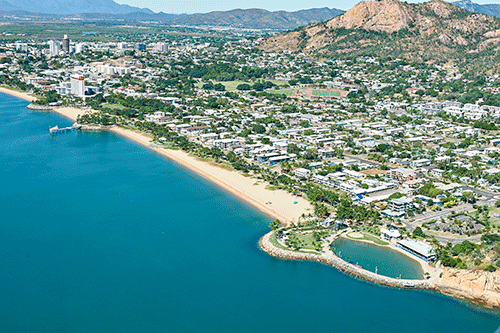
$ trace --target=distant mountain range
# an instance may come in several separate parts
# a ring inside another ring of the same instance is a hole
[[[303,25],[328,20],[345,12],[339,9],[317,8],[293,12],[281,11],[274,12],[261,9],[238,9],[227,11],[218,11],[202,14],[185,15],[167,14],[162,12],[156,13],[146,8],[141,8],[118,4],[112,0],[0,0],[0,12],[6,19],[10,16],[41,19],[74,18],[91,20],[96,19],[120,19],[140,21],[154,21],[167,22],[173,24],[192,26],[219,26],[254,29],[273,29],[282,30],[293,29]]]
[[[128,14],[138,12],[149,14],[153,14],[154,12],[146,8],[141,8],[118,4],[112,0],[0,0],[0,11],[15,11],[48,14],[55,14],[64,15],[69,14],[92,13],[117,14]]]
[[[173,20],[173,23],[177,24],[195,26],[227,26],[240,28],[261,29],[292,29],[312,23],[329,20],[345,12],[336,8],[331,9],[325,7],[298,11],[294,12],[280,11],[273,12],[262,9],[239,9],[227,11],[219,11],[202,14],[194,14]]]
[[[487,14],[485,15],[500,17],[500,5],[498,4],[490,4],[482,5],[471,2],[473,1],[467,0],[461,0],[463,1],[452,2],[453,5],[460,7],[471,12],[478,13]]]

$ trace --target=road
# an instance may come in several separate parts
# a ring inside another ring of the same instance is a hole
[[[416,218],[409,222],[407,223],[413,227],[413,226],[420,225],[423,223],[428,222],[435,219],[436,220],[440,220],[441,218],[445,218],[450,215],[452,214],[452,212],[456,213],[469,211],[473,210],[473,206],[470,204],[465,204],[449,209],[443,209],[442,211],[430,212],[425,213],[425,215],[422,215]]]
[[[362,158],[358,156],[346,154],[344,154],[347,158],[359,161],[360,162],[375,165],[378,167],[382,165],[381,163],[377,162]]]
[[[418,217],[413,220],[404,220],[400,221],[405,225],[407,231],[412,232],[417,226],[421,226],[423,223],[428,222],[432,220],[439,220],[442,218],[444,219],[448,216],[452,214],[452,212],[457,213],[462,212],[471,211],[473,208],[471,204],[464,204],[454,208],[440,211],[426,213],[426,214]],[[438,236],[433,235],[441,244],[446,244],[450,242],[454,245],[462,242],[465,240],[474,241],[478,241],[481,237],[481,235],[477,235],[465,238]]]

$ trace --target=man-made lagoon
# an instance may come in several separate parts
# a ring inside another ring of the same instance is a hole
[[[343,259],[351,263],[356,264],[367,270],[389,277],[405,279],[419,279],[423,278],[423,270],[419,263],[408,256],[386,246],[381,246],[365,242],[348,239],[343,237],[335,240],[332,245],[334,252]]]

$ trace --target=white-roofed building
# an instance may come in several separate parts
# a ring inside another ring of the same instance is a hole
[[[426,261],[430,261],[435,260],[437,256],[434,250],[431,246],[424,242],[417,240],[409,239],[407,240],[401,240],[397,242],[398,246],[404,250]]]

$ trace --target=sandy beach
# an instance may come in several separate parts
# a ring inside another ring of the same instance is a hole
[[[27,93],[20,92],[12,89],[8,89],[3,87],[0,87],[0,93],[3,93],[11,95],[28,101],[31,102],[35,101],[37,98]]]
[[[312,208],[309,202],[303,198],[294,196],[286,191],[280,190],[273,191],[266,189],[267,184],[254,178],[243,176],[240,172],[226,170],[197,159],[184,151],[150,147],[151,139],[141,133],[117,127],[113,127],[111,131],[133,140],[192,170],[251,204],[257,208],[287,225],[293,222],[297,222],[299,218],[302,214],[312,212]]]
[[[69,107],[60,107],[52,110],[53,111],[66,117],[74,121],[76,121],[79,115],[83,115],[86,111],[87,110],[77,108]]]
[[[134,141],[186,167],[239,197],[272,217],[280,220],[283,224],[288,225],[293,222],[297,222],[299,218],[302,214],[312,212],[312,207],[308,201],[301,197],[297,197],[283,190],[269,190],[265,188],[268,184],[253,178],[244,176],[240,173],[236,171],[230,171],[199,160],[194,156],[180,150],[175,150],[160,148],[154,148],[150,146],[151,140],[148,136],[142,133],[114,126],[111,131]],[[84,114],[86,110],[68,107],[63,107],[52,110],[66,117],[76,121],[78,115]]]
[[[159,148],[154,148],[150,146],[151,140],[147,135],[137,132],[115,126],[111,128],[111,131],[134,141],[186,167],[239,197],[272,217],[280,220],[283,224],[288,225],[293,222],[297,222],[302,214],[306,214],[313,211],[312,207],[308,201],[301,197],[297,197],[283,190],[268,190],[266,183],[250,177],[246,177],[236,171],[230,171],[202,161],[180,150],[174,150]],[[82,115],[90,110],[69,107],[62,107],[52,110],[74,121],[77,119],[78,115]],[[0,92],[12,95],[28,101],[33,101],[37,98],[28,94],[5,88],[0,87]]]

